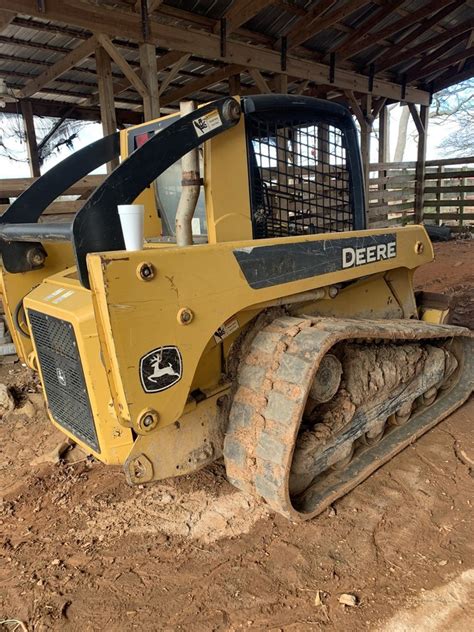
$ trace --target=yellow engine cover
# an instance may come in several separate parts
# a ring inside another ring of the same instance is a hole
[[[25,298],[24,304],[31,333],[36,365],[39,371],[50,418],[57,427],[82,446],[84,450],[107,464],[123,464],[133,444],[132,430],[119,424],[114,409],[101,351],[90,291],[81,286],[74,272],[70,269],[46,279]]]

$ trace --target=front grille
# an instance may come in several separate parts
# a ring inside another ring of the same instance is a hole
[[[312,123],[253,115],[247,118],[250,182],[254,238],[284,237],[288,236],[353,230],[354,226],[354,209],[350,171],[344,131],[333,125],[322,122]]]
[[[61,425],[94,450],[100,452],[96,431],[75,334],[73,327],[69,322],[30,309],[28,312],[32,333],[36,347],[49,409],[55,421]]]

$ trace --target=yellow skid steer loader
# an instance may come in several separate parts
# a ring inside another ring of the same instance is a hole
[[[361,165],[356,132],[350,112],[340,105],[307,97],[267,95],[239,99],[227,97],[183,114],[174,114],[121,131],[78,151],[37,180],[1,217],[2,289],[6,312],[19,356],[40,374],[51,421],[96,459],[108,464],[122,464],[129,484],[141,484],[189,473],[223,457],[229,481],[240,489],[263,497],[272,509],[293,520],[310,519],[462,404],[473,390],[474,341],[470,330],[448,325],[448,306],[442,296],[413,292],[414,269],[433,259],[432,245],[423,226],[367,230]],[[43,211],[77,180],[120,155],[121,163],[86,200],[71,223],[40,221]],[[117,205],[144,205],[144,243],[138,250],[127,250]]]

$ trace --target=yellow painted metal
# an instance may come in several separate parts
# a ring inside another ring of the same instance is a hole
[[[80,282],[75,278],[74,269],[69,269],[45,280],[36,288],[29,293],[24,302],[27,314],[30,309],[70,322],[73,326],[82,363],[88,394],[92,409],[100,448],[100,453],[93,450],[55,420],[49,411],[50,419],[60,430],[80,444],[86,452],[91,453],[106,464],[122,464],[130,450],[133,442],[131,431],[119,424],[115,412],[102,360],[102,356],[92,304],[90,291],[81,286]],[[42,384],[44,382],[39,362],[39,370]],[[33,339],[33,351],[36,352]]]
[[[239,123],[224,134],[219,135],[205,144],[204,157],[204,180],[208,221],[208,243],[216,243],[252,239],[252,232],[246,138],[244,116]]]
[[[326,316],[372,318],[407,318],[418,317],[413,288],[413,269],[433,259],[432,246],[424,229],[419,226],[303,236],[252,241],[252,230],[245,125],[243,117],[236,126],[204,144],[204,183],[209,243],[180,249],[169,243],[147,243],[143,251],[89,254],[87,261],[92,290],[83,289],[72,266],[71,247],[51,245],[45,269],[14,276],[2,271],[1,280],[10,328],[13,309],[24,296],[26,307],[70,322],[74,327],[101,450],[96,453],[53,419],[54,424],[105,463],[124,464],[129,482],[145,482],[192,471],[221,456],[226,400],[231,386],[224,374],[230,347],[242,330],[264,308],[286,297],[321,289],[321,299],[292,304],[288,310],[294,314],[318,314]],[[250,287],[234,255],[234,249],[346,239],[350,246],[359,236],[388,234],[397,236],[397,253],[395,258],[255,290]],[[145,393],[139,377],[140,359],[155,348],[170,345],[178,346],[183,360],[183,376],[173,387],[158,393]],[[152,238],[162,234],[153,184],[135,200],[145,206],[145,237]],[[14,340],[24,360],[32,350],[31,342],[14,334]],[[136,272],[142,263],[152,264],[155,274],[151,280],[143,281]],[[213,335],[225,323],[232,323],[232,332],[223,341]],[[151,431],[139,423],[146,411],[152,411],[155,420]],[[121,157],[127,158],[129,129],[121,131]],[[193,314],[191,322],[183,324],[179,316],[183,309]],[[437,317],[425,311],[425,318]]]
[[[143,282],[136,277],[135,270],[143,260],[143,252],[118,252],[88,255],[88,264],[97,318],[102,324],[99,331],[108,359],[109,375],[117,413],[124,424],[129,424],[140,433],[137,422],[140,412],[148,406],[160,412],[160,428],[172,423],[182,415],[199,366],[216,343],[213,339],[214,332],[233,315],[239,320],[241,311],[252,305],[285,296],[358,278],[362,272],[360,268],[351,268],[315,277],[256,290],[248,285],[233,254],[234,249],[254,247],[256,242],[246,241],[211,245],[202,245],[178,249],[173,246],[146,250],[146,260],[153,264],[157,273],[151,282]],[[165,345],[177,345],[183,357],[183,377],[173,388],[154,394],[146,394],[141,387],[138,369],[140,358],[153,349]],[[399,268],[412,269],[432,259],[432,247],[425,230],[420,226],[389,230],[397,238],[397,258],[363,266],[364,275],[371,275]],[[340,232],[307,237],[261,240],[258,245],[308,242],[341,238]],[[190,325],[183,326],[177,322],[177,313],[184,307],[192,310],[194,317]],[[346,235],[351,240],[367,234],[385,234],[385,229],[358,231]],[[414,245],[420,240],[425,247],[416,255]],[[386,288],[387,301],[390,294]]]
[[[427,308],[422,310],[421,319],[426,322],[434,324],[442,324],[447,322],[449,316],[450,310],[448,309],[445,310],[433,308]]]
[[[31,339],[23,336],[18,332],[14,320],[14,312],[20,301],[45,279],[72,265],[74,261],[71,244],[46,244],[46,250],[48,255],[44,267],[25,273],[9,273],[0,265],[0,281],[3,304],[9,330],[19,356],[23,362],[28,363],[28,359],[32,349]]]

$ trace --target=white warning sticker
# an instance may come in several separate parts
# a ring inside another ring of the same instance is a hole
[[[217,128],[222,126],[222,121],[219,114],[218,110],[212,110],[212,111],[204,115],[193,121],[194,128],[198,137],[201,137],[213,130]]]
[[[54,304],[59,304],[59,303],[73,295],[75,292],[71,290],[70,290],[66,292],[56,298],[51,302]]]
[[[65,288],[59,288],[48,295],[42,300],[46,301],[50,301],[51,300],[65,291]]]
[[[214,338],[217,343],[222,342],[226,338],[239,329],[239,324],[237,319],[233,318],[234,319],[230,319],[223,324],[218,329],[214,334]]]

